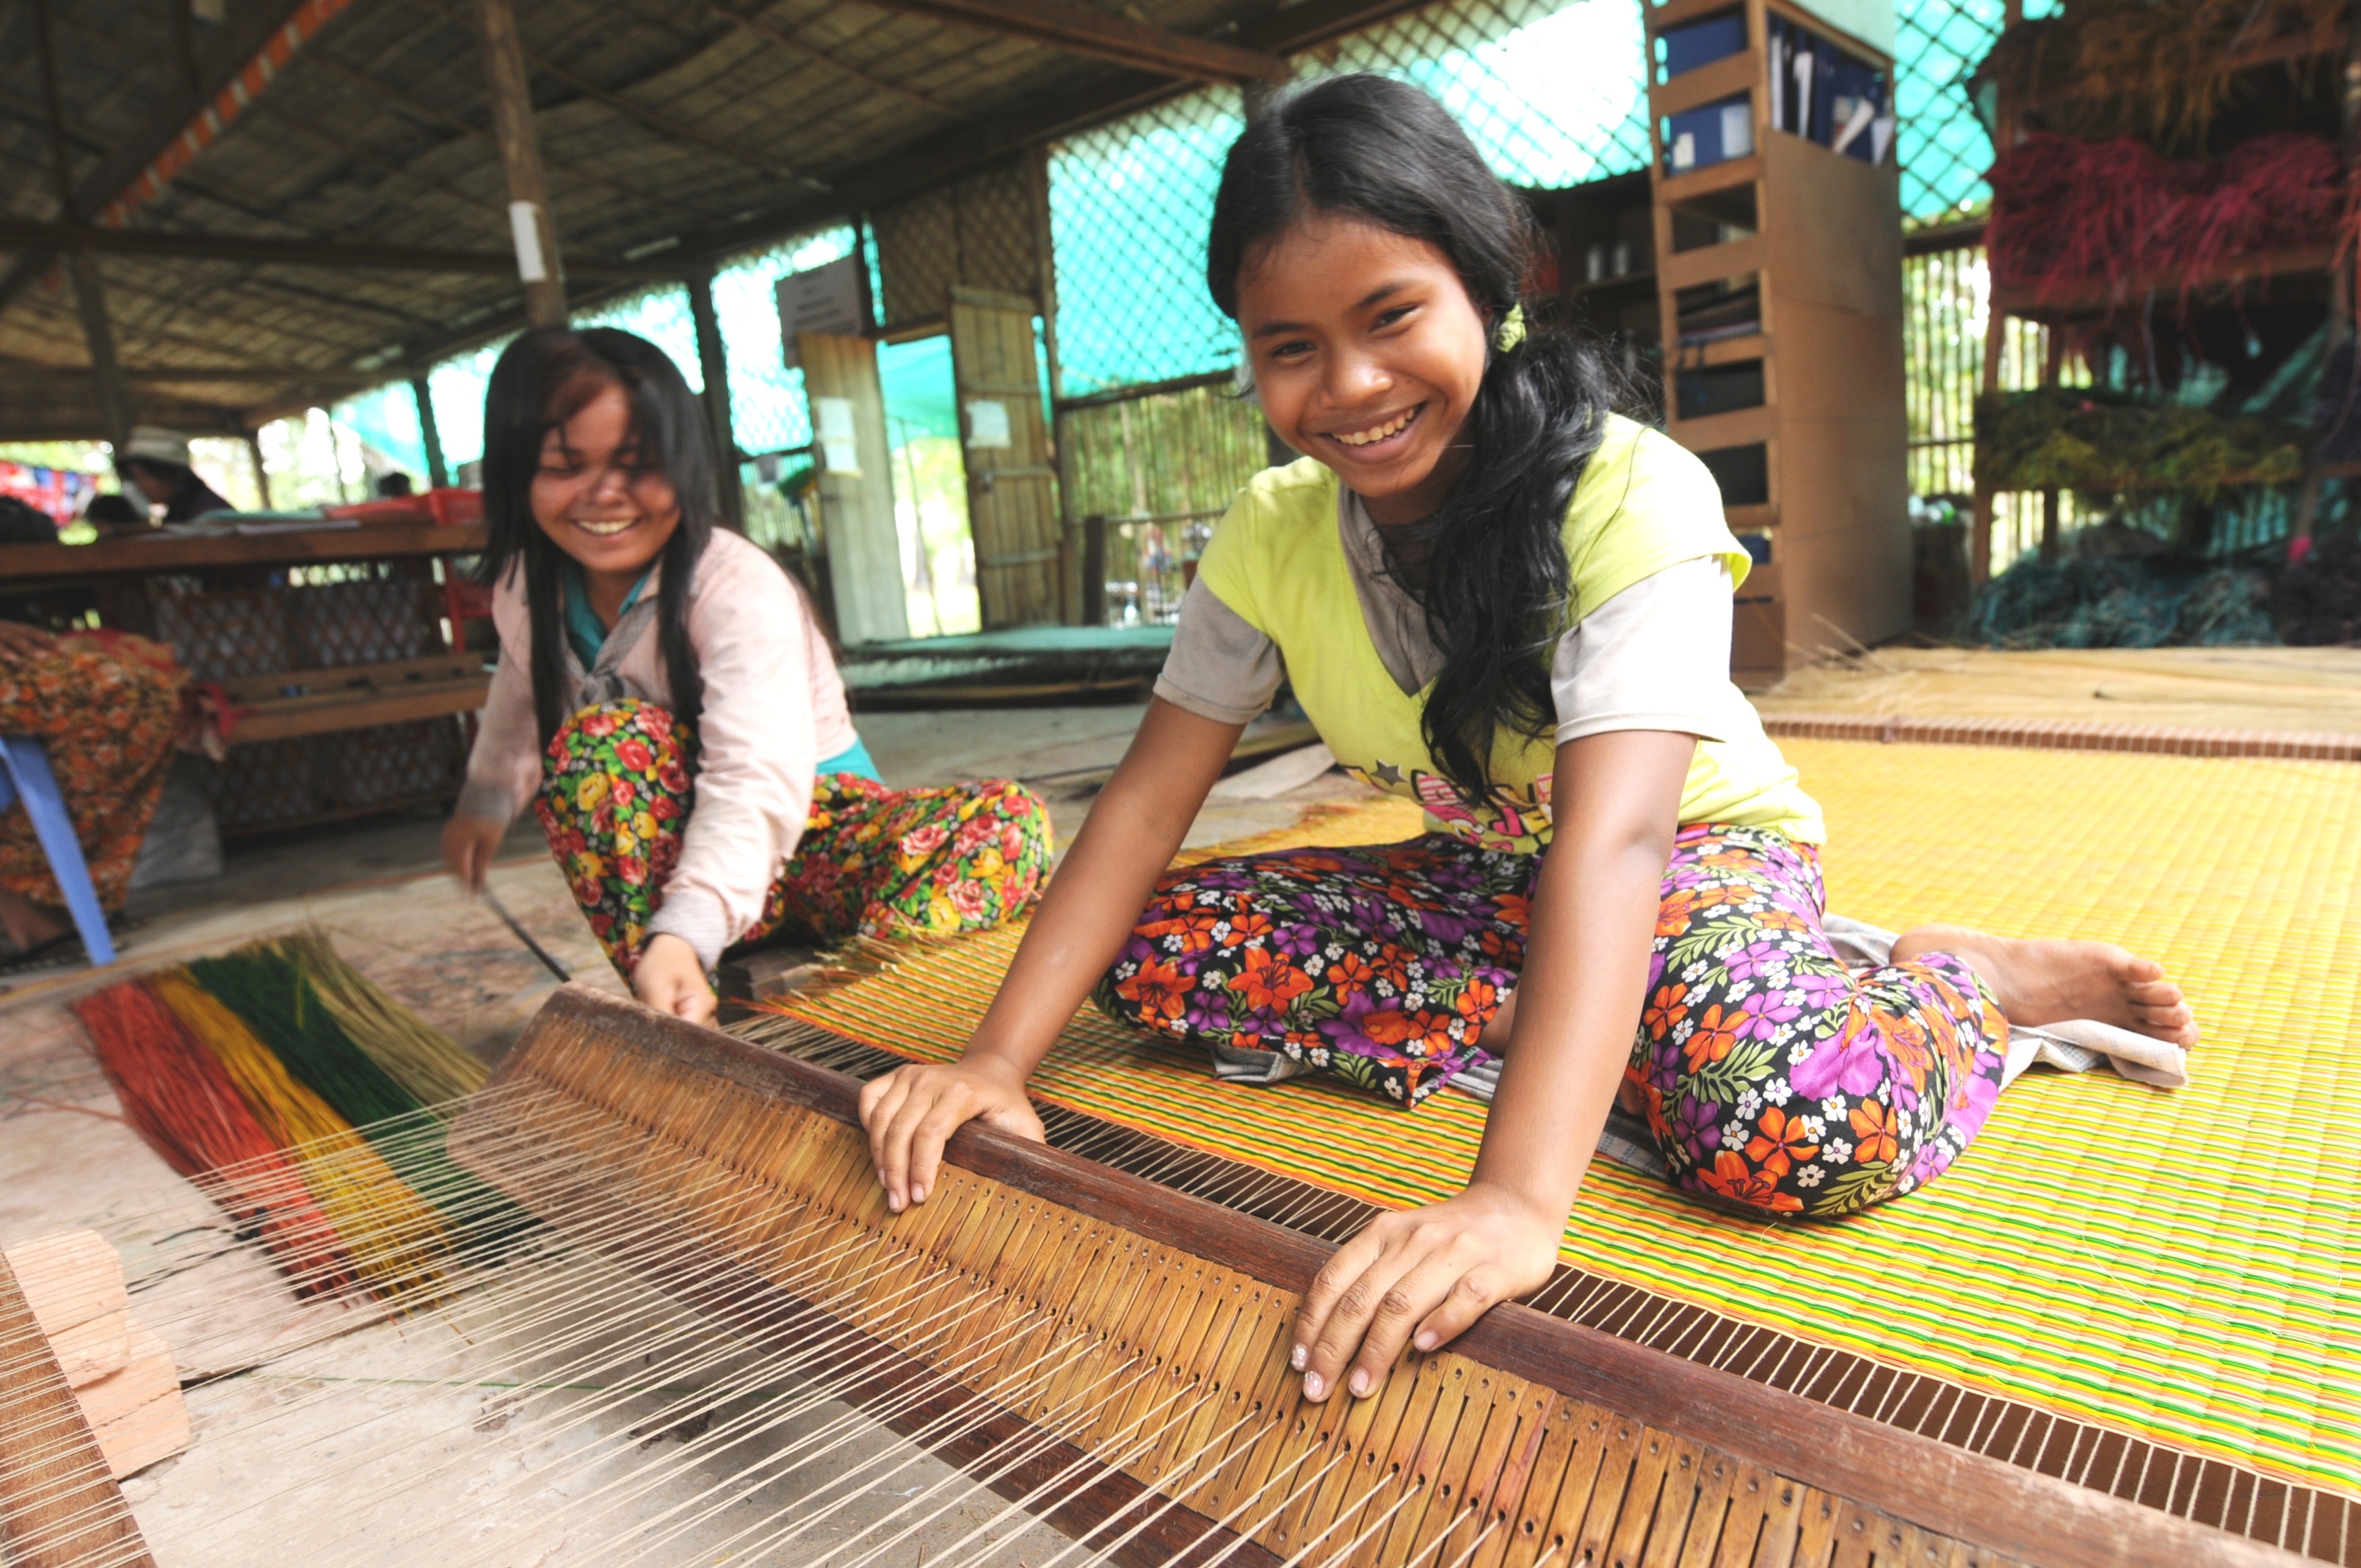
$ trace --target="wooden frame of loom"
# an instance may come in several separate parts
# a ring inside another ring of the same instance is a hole
[[[1518,1448],[1429,1453],[1420,1433],[1396,1453],[1422,1470],[1453,1464],[1510,1530],[1573,1542],[1559,1562],[1651,1564],[2036,1564],[2042,1568],[2143,1568],[2169,1564],[2286,1564],[2303,1561],[2280,1550],[1925,1438],[1510,1303],[1496,1308],[1455,1343],[1398,1369],[1392,1383],[1413,1387],[1466,1362],[1501,1375],[1541,1409]],[[612,1068],[636,1064],[677,1084],[710,1080],[709,1098],[757,1117],[765,1104],[857,1125],[855,1080],[573,985],[552,998],[488,1087],[485,1106],[498,1107],[497,1090],[537,1084],[582,1102],[618,1084]],[[946,1162],[972,1177],[1290,1294],[1301,1292],[1332,1251],[1318,1240],[1077,1157],[969,1124],[951,1139]],[[729,1322],[756,1343],[809,1306],[754,1270],[687,1245],[647,1277],[664,1290]],[[1281,1556],[1182,1505],[1168,1505],[1113,1550],[1118,1560],[1143,1564],[1210,1559],[1278,1568]],[[453,1156],[526,1204],[629,1206],[587,1174],[556,1193],[504,1159],[497,1110],[464,1113],[452,1133]],[[1116,1518],[1148,1487],[1104,1464],[1091,1482],[1042,1513],[1071,1532]],[[1275,1345],[1254,1391],[1294,1412],[1297,1432],[1350,1419],[1380,1400],[1303,1406]],[[988,1481],[1012,1500],[1093,1459],[1060,1442]],[[1029,1423],[998,1404],[961,1435],[928,1445],[962,1466]],[[876,1387],[906,1387],[912,1371],[944,1381],[881,1338],[860,1335],[852,1356]],[[844,1223],[910,1226],[957,1198],[947,1179],[933,1204],[894,1221],[872,1185]],[[1601,1439],[1553,1450],[1543,1425],[1586,1410]],[[884,1424],[920,1434],[955,1390],[898,1409]],[[683,1135],[611,1106],[608,1113],[657,1141]],[[605,1073],[567,1072],[567,1058],[593,1053]],[[730,1164],[741,1149],[715,1146],[697,1157]],[[1466,1495],[1438,1524],[1457,1530]],[[1241,1366],[1232,1398],[1248,1391]]]

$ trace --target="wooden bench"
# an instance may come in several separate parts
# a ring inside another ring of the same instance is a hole
[[[221,682],[234,706],[245,711],[231,729],[230,745],[236,746],[475,712],[485,704],[491,675],[481,654],[461,652],[378,663],[283,672],[241,677]]]

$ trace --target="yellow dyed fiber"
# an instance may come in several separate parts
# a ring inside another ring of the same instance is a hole
[[[434,1106],[464,1098],[481,1087],[490,1070],[484,1063],[390,997],[341,959],[324,932],[314,931],[240,949],[272,956],[292,966],[353,1044],[423,1105]]]
[[[1595,1164],[1568,1224],[1563,1255],[1576,1266],[1824,1344],[2348,1495],[2361,1494],[2361,1277],[2354,1173],[2361,1165],[2361,1035],[2352,981],[2361,970],[2361,769],[2350,764],[1817,741],[1784,745],[1828,815],[1830,905],[1837,911],[1894,928],[1938,918],[2000,932],[2110,939],[2161,960],[2188,990],[2206,1035],[2183,1091],[2037,1069],[2004,1093],[1979,1140],[1942,1179],[1907,1199],[1838,1222],[1781,1224],[1730,1217],[1604,1161]],[[1441,1199],[1465,1182],[1483,1127],[1484,1106],[1448,1091],[1413,1113],[1308,1078],[1265,1089],[1217,1082],[1202,1062],[1085,1009],[1033,1081],[1042,1098],[1393,1207]],[[873,1045],[929,1059],[956,1054],[988,1003],[1021,932],[1005,929],[905,953],[873,976],[786,1002],[782,1010]],[[1390,800],[1340,811],[1237,849],[1398,840],[1420,831],[1415,809]]]
[[[234,1012],[197,984],[184,969],[174,967],[149,976],[150,985],[192,1036],[216,1058],[263,1127],[296,1163],[304,1181],[327,1214],[363,1278],[381,1296],[398,1299],[439,1288],[445,1233],[441,1220],[340,1114],[291,1075],[271,1051]]]

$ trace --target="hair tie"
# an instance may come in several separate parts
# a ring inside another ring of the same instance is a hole
[[[1514,348],[1523,341],[1527,334],[1527,323],[1521,303],[1512,307],[1502,320],[1494,335],[1494,345],[1498,351],[1506,352]]]

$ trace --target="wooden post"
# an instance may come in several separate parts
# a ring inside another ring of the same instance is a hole
[[[128,438],[130,424],[129,407],[94,260],[86,249],[74,251],[67,260],[93,368],[99,411],[110,443],[119,451]],[[80,224],[82,215],[73,186],[48,0],[35,0],[34,12],[43,68],[45,101],[51,145],[53,174],[61,217],[69,224]]]
[[[704,400],[714,448],[721,521],[733,531],[743,532],[743,493],[732,418],[725,347],[711,297],[712,269],[700,266],[689,276],[686,285],[704,387]]]
[[[419,419],[431,488],[440,488],[448,486],[449,478],[434,408],[428,378],[422,375],[412,378],[411,385]]]
[[[1106,625],[1108,558],[1107,554],[1108,518],[1102,514],[1090,514],[1082,520],[1083,538],[1082,554],[1082,599],[1079,620],[1084,626]]]
[[[1990,579],[1992,557],[1992,534],[1995,515],[1995,493],[1991,484],[1980,475],[1975,485],[1971,524],[1970,573],[1971,587],[1979,587]],[[2007,313],[1995,302],[1989,308],[1979,401],[1999,391],[2001,366],[2006,335]]]
[[[71,1568],[75,1564],[102,1561],[132,1568],[155,1568],[140,1531],[111,1475],[108,1464],[53,1350],[5,1261],[0,1259],[0,1402],[16,1432],[47,1431],[47,1441],[0,1443],[0,1553],[17,1568]]]
[[[494,130],[510,193],[509,212],[529,324],[537,327],[565,326],[567,317],[562,263],[554,220],[548,207],[524,58],[511,0],[482,0],[483,37]]]
[[[2361,168],[2361,11],[2350,19],[2341,100],[2341,148],[2349,181]],[[2322,440],[2317,437],[2306,456],[2304,478],[2298,498],[2289,546],[2289,562],[2301,562],[2311,552],[2323,482]],[[2361,310],[2355,290],[2356,259],[2340,254],[2332,266],[2330,317],[2328,323],[2329,365],[2335,362],[2336,350],[2354,342],[2356,310]],[[2361,418],[2361,358],[2356,358],[2346,378],[2336,417],[2331,422],[2328,433],[2349,443],[2355,421]]]
[[[2042,563],[2054,563],[2059,555],[2059,492],[2054,486],[2042,490],[2042,518],[2038,554]],[[2062,326],[2052,323],[2045,327],[2045,355],[2040,384],[2045,390],[2058,385],[2064,347],[2064,332]]]
[[[248,449],[252,471],[261,506],[266,510],[272,509],[272,500],[265,458],[258,437],[258,431],[249,429],[246,433],[246,442]]]

